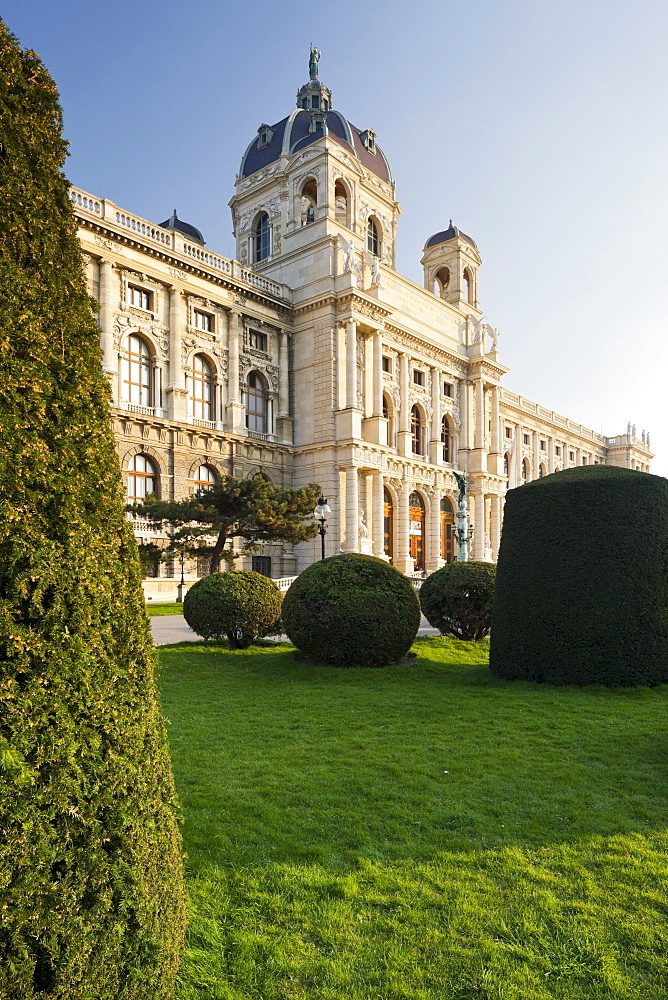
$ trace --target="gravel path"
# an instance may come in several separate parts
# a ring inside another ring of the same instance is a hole
[[[169,615],[167,616],[158,616],[151,618],[151,625],[154,644],[158,646],[186,641],[195,641],[198,637],[187,625],[182,615]],[[418,635],[439,635],[438,630],[432,628],[426,620],[422,619]],[[283,640],[287,641],[287,636],[281,636]]]

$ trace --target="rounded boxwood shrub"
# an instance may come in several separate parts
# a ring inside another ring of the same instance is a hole
[[[23,52],[0,20],[0,437],[0,898],[0,997],[21,1000],[166,1000],[174,994],[185,923],[185,899],[174,784],[154,677],[155,655],[144,606],[136,541],[124,511],[125,496],[111,429],[108,382],[102,371],[98,329],[87,288],[67,180],[61,172],[66,150],[56,87],[34,52]]]
[[[611,686],[652,685],[668,681],[668,479],[617,467],[588,466],[549,475],[509,492],[506,503],[492,620],[490,670],[500,677],[561,684],[601,684]]]
[[[420,592],[420,604],[424,615],[432,626],[439,629],[442,634],[465,640],[479,640],[488,635],[490,630],[496,568],[494,564],[483,562],[456,562],[444,566],[429,576],[422,585]]]
[[[207,639],[223,640],[227,638],[232,649],[248,648],[258,637],[269,634],[275,630],[281,615],[282,595],[275,583],[267,577],[257,572],[232,571],[213,574],[198,581],[186,594],[183,603],[183,615],[188,625],[199,635]]]
[[[282,617],[285,632],[302,653],[315,660],[336,666],[384,666],[399,660],[408,652],[417,632],[420,620],[419,602],[410,580],[383,560],[363,554],[350,553],[335,556],[313,564],[301,573],[292,584],[284,598]]]

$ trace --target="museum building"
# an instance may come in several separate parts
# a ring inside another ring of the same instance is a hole
[[[231,203],[237,258],[231,261],[206,248],[202,233],[176,215],[157,225],[76,188],[71,190],[91,293],[98,301],[104,369],[111,382],[113,427],[129,501],[140,500],[149,492],[176,500],[224,475],[265,476],[282,487],[319,483],[332,508],[327,527],[327,553],[363,551],[388,559],[404,574],[426,574],[454,558],[453,527],[457,490],[454,472],[465,473],[472,530],[471,559],[497,559],[506,490],[563,468],[600,463],[650,471],[650,436],[629,427],[611,439],[503,388],[498,331],[484,321],[479,298],[480,253],[473,239],[451,224],[426,240],[422,257],[424,288],[394,269],[399,207],[390,168],[372,129],[358,129],[333,107],[332,93],[318,78],[318,52],[311,52],[309,81],[298,91],[296,107],[277,124],[261,124],[243,156]],[[277,578],[293,576],[319,557],[319,541],[266,546],[240,563]],[[156,579],[144,581],[147,597],[171,597],[173,566],[155,564]],[[162,542],[150,523],[137,516],[134,530],[142,542]],[[190,580],[206,570],[191,563]]]

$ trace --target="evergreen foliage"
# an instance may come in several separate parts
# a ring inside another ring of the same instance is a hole
[[[419,601],[409,579],[383,560],[363,554],[347,553],[312,564],[295,579],[284,598],[282,620],[285,632],[302,653],[319,662],[341,667],[350,666],[385,666],[401,659],[408,651],[416,636],[420,621]]]
[[[184,929],[184,895],[172,773],[154,683],[154,655],[142,597],[137,547],[124,513],[122,484],[110,426],[108,386],[101,370],[99,335],[86,285],[66,178],[61,173],[65,152],[57,88],[33,51],[24,53],[0,21],[0,136],[6,153],[0,163],[0,452],[0,917],[0,996],[20,1000],[49,996],[61,1000],[164,1000],[172,996]]]
[[[275,583],[267,577],[256,572],[230,571],[211,575],[203,578],[193,585],[185,596],[183,604],[183,615],[188,625],[203,638],[221,640],[227,637],[231,649],[246,649],[259,637],[275,631],[281,615],[282,595]]]
[[[492,563],[472,561],[445,565],[428,577],[422,585],[419,597],[422,612],[432,626],[439,629],[443,635],[449,635],[462,640],[479,640],[486,637],[490,631],[496,567]]]
[[[500,677],[562,684],[601,684],[611,686],[654,685],[668,681],[668,479],[617,467],[588,466],[552,474],[511,491],[507,496],[492,619],[490,670]]]
[[[314,537],[319,527],[311,518],[321,490],[316,484],[294,489],[281,489],[260,475],[247,480],[225,475],[213,487],[200,489],[196,494],[179,501],[164,501],[150,496],[140,505],[132,507],[143,516],[159,523],[182,524],[197,524],[210,530],[217,537],[211,553],[211,574],[218,572],[222,561],[226,542],[236,537],[244,538],[251,548],[257,541],[285,541],[296,544]]]

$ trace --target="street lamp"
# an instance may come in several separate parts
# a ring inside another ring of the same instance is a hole
[[[327,499],[322,494],[314,511],[314,516],[316,520],[320,522],[319,532],[321,539],[321,559],[325,560],[325,551],[326,519],[327,515],[331,513],[331,509],[327,503]]]

